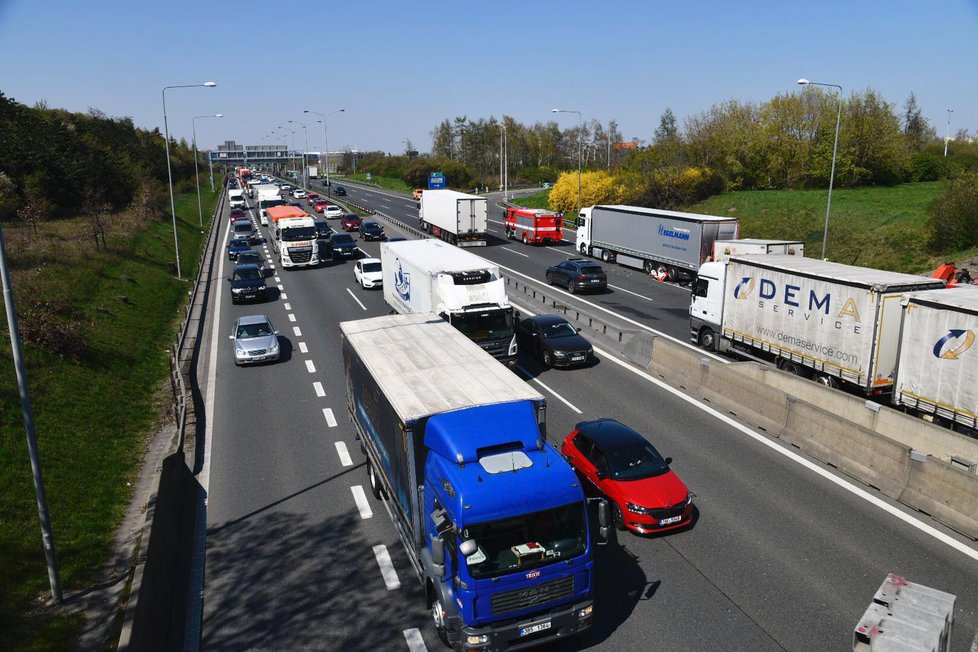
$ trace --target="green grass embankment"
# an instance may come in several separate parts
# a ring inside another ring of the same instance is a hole
[[[82,218],[41,224],[37,240],[44,245],[30,265],[14,271],[14,296],[18,309],[35,297],[70,307],[84,343],[77,355],[64,357],[25,342],[25,360],[62,584],[67,595],[89,586],[98,576],[129,500],[145,444],[169,412],[168,351],[177,332],[191,282],[175,279],[172,223],[168,217],[141,224],[130,222],[109,229],[109,253],[96,253]],[[42,606],[50,598],[22,417],[9,345],[9,335],[3,334],[8,353],[0,357],[0,374],[4,379],[0,409],[0,590],[0,650],[68,649],[81,626],[81,617]],[[179,196],[177,205],[179,238],[184,278],[194,278],[204,236],[217,196],[207,190],[204,197],[204,227],[199,226],[196,192]],[[15,236],[22,225],[5,226],[6,233]]]

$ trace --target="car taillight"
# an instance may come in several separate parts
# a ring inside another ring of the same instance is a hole
[[[578,276],[578,280],[586,280],[587,277],[584,275],[582,274]]]

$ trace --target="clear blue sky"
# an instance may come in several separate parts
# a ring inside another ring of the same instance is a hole
[[[585,120],[617,120],[625,138],[649,139],[667,106],[681,121],[727,99],[764,101],[781,92],[795,92],[798,77],[842,85],[846,90],[874,88],[901,111],[909,92],[915,92],[926,117],[943,137],[951,108],[951,134],[963,127],[978,133],[978,0],[836,0],[801,2],[702,0],[698,2],[634,1],[511,1],[414,2],[386,0],[265,2],[198,0],[194,1],[0,0],[0,91],[27,105],[43,99],[51,106],[82,112],[93,106],[112,116],[130,116],[142,128],[162,127],[161,87],[216,80],[217,89],[178,89],[166,92],[171,135],[190,139],[192,116],[222,112],[223,120],[198,120],[198,144],[202,150],[229,139],[255,145],[279,125],[311,118],[302,109],[324,112],[347,109],[329,120],[330,149],[402,151],[405,138],[423,151],[430,149],[430,132],[443,118],[510,115],[526,124],[558,118],[562,127],[575,125],[576,116],[550,114],[553,107],[581,110]],[[322,125],[308,128],[310,150],[323,147]],[[295,146],[303,147],[300,127]]]

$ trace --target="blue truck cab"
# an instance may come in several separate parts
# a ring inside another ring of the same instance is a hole
[[[374,496],[388,500],[395,527],[422,584],[436,630],[444,643],[460,650],[509,650],[550,642],[582,632],[592,625],[593,563],[587,504],[580,482],[571,467],[546,440],[545,399],[473,342],[434,314],[398,315],[341,323],[350,414],[367,458],[368,479]],[[600,509],[603,538],[606,531],[606,509]]]

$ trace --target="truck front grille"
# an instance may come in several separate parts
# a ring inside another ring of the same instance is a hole
[[[301,248],[289,248],[289,256],[293,263],[302,263],[309,262],[312,257],[312,249],[307,247]]]
[[[491,605],[493,614],[502,614],[550,602],[571,596],[574,589],[574,580],[573,575],[544,583],[537,586],[499,593],[491,597]]]

